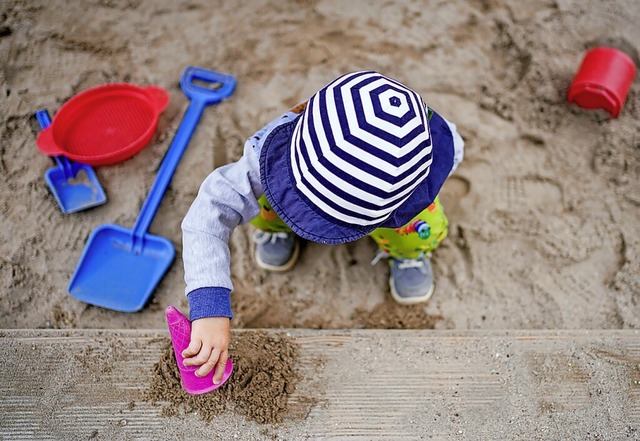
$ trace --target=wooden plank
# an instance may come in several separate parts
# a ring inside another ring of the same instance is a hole
[[[362,330],[338,331],[297,330],[237,330],[233,332],[287,333],[299,346],[298,368],[303,377],[289,403],[292,417],[277,425],[262,425],[228,411],[206,424],[195,414],[172,417],[161,416],[161,407],[142,400],[152,376],[151,367],[157,362],[168,340],[167,332],[82,330],[65,331],[13,330],[0,333],[0,440],[59,440],[76,439],[133,440],[180,439],[347,439],[351,440],[414,439],[640,439],[640,332],[632,330],[592,331],[479,331],[475,332]],[[310,409],[308,397],[318,400]]]

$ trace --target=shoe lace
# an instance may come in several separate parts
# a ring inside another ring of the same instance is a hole
[[[404,260],[399,260],[398,269],[420,268],[424,267],[425,263],[424,259],[406,259]]]
[[[425,259],[430,258],[430,253],[422,255],[415,259],[394,259],[399,262],[397,267],[400,269],[419,268],[423,268],[425,265]],[[381,259],[390,257],[389,252],[379,249],[371,262],[371,266],[377,264]]]
[[[378,249],[375,256],[374,257],[371,262],[372,267],[373,266],[377,264],[381,259],[385,258],[385,259],[389,257],[389,253],[386,251],[379,249]]]
[[[425,253],[415,259],[398,259],[398,269],[402,270],[412,268],[416,268],[423,273],[427,272],[426,271],[426,261],[431,258],[431,253]]]
[[[276,243],[278,239],[286,240],[289,236],[289,233],[283,232],[270,233],[259,230],[256,230],[253,235],[253,239],[255,243],[261,245],[266,243],[270,241],[274,244]]]

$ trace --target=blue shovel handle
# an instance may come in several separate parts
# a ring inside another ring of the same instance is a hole
[[[193,101],[199,101],[203,102],[204,106],[218,103],[232,94],[236,85],[236,81],[234,77],[229,75],[196,67],[188,66],[182,76],[180,82],[183,92]],[[214,89],[203,87],[193,81],[199,80],[212,86],[220,86]]]
[[[73,163],[63,156],[53,156],[58,166],[62,169],[65,179],[75,178],[76,170],[73,169]],[[38,121],[40,126],[43,130],[49,126],[50,126],[51,122],[50,116],[46,110],[38,110],[35,115]]]
[[[232,94],[236,84],[235,78],[229,75],[190,66],[184,72],[180,81],[182,90],[191,101],[162,163],[156,178],[139,214],[133,229],[134,252],[140,253],[143,243],[142,239],[148,230],[159,207],[164,194],[170,182],[180,160],[194,132],[202,112],[207,105],[218,103]],[[213,86],[220,85],[218,89],[211,89],[195,84],[194,80],[209,83]]]

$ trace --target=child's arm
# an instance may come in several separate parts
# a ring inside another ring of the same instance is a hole
[[[230,320],[232,316],[230,294],[233,288],[230,275],[230,253],[228,243],[231,233],[238,224],[249,221],[259,213],[257,199],[262,192],[259,177],[257,158],[253,149],[247,146],[244,156],[237,162],[221,167],[210,174],[201,186],[198,194],[182,223],[183,239],[183,248],[182,252],[192,328],[190,344],[183,354],[187,366],[201,366],[195,373],[199,376],[205,376],[215,368],[213,382],[220,383],[229,355],[228,348],[230,336]]]
[[[233,289],[230,273],[230,252],[228,243],[233,230],[241,223],[248,222],[259,213],[260,207],[257,200],[263,192],[259,178],[259,165],[255,152],[249,147],[238,161],[218,168],[207,177],[200,187],[198,194],[182,222],[183,244],[182,256],[184,265],[186,288],[191,310],[191,321],[197,318],[226,315],[218,311],[222,301]],[[194,308],[202,310],[202,314],[193,314]],[[228,298],[224,303],[230,308]],[[227,316],[231,317],[229,309]]]
[[[453,160],[453,165],[451,170],[450,175],[454,173],[457,168],[462,161],[464,156],[464,141],[459,133],[455,124],[442,117],[449,129],[451,133],[453,140],[454,153]]]
[[[229,237],[236,226],[257,216],[260,209],[257,199],[262,195],[258,160],[262,144],[272,129],[280,124],[290,121],[296,114],[290,111],[266,126],[246,141],[243,155],[237,162],[220,167],[212,172],[204,181],[182,224],[183,238],[183,257],[187,295],[192,325],[190,345],[183,353],[186,365],[198,366],[197,375],[205,376],[215,368],[214,383],[221,380],[229,356],[230,322],[232,316],[230,295],[233,288],[230,273],[230,262]]]
[[[199,192],[182,223],[183,241],[183,253],[186,287],[191,313],[191,321],[205,317],[222,316],[231,317],[231,312],[229,295],[233,288],[230,273],[230,253],[228,242],[232,232],[239,223],[248,222],[259,214],[260,206],[257,201],[263,192],[260,177],[259,155],[263,144],[272,130],[279,125],[289,122],[296,117],[296,112],[290,111],[268,124],[247,140],[244,147],[244,154],[238,161],[218,168],[209,175],[200,187]]]

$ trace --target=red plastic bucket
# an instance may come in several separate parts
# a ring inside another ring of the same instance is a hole
[[[143,149],[151,139],[157,126],[159,115],[167,108],[169,101],[168,93],[164,89],[154,86],[143,87],[124,83],[115,83],[90,88],[73,97],[60,108],[49,127],[40,133],[37,139],[37,146],[44,153],[50,156],[64,156],[75,161],[96,166],[113,164],[128,159]]]
[[[601,108],[607,110],[613,117],[617,117],[622,109],[636,72],[636,66],[632,59],[625,53],[617,49],[608,47],[598,47],[587,52],[569,89],[567,98],[569,102],[574,102],[581,107],[589,109]]]

